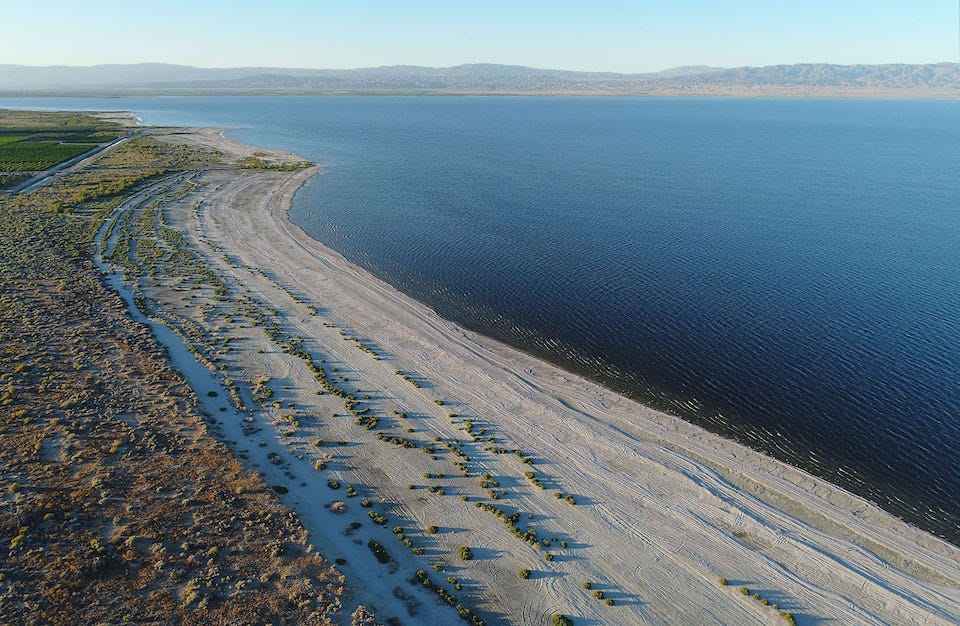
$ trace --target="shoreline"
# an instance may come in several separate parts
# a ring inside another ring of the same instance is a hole
[[[879,505],[832,482],[801,468],[688,420],[630,397],[624,392],[608,387],[586,375],[563,368],[560,364],[479,332],[464,327],[456,322],[443,317],[428,305],[398,289],[388,282],[345,258],[342,254],[313,238],[288,216],[295,195],[310,179],[322,171],[319,165],[316,170],[303,180],[292,193],[283,195],[277,204],[283,208],[281,217],[275,219],[282,223],[281,229],[302,245],[307,241],[322,249],[324,254],[334,258],[339,265],[359,274],[366,274],[365,280],[379,283],[379,287],[395,292],[398,299],[405,300],[408,306],[421,309],[422,314],[437,319],[453,333],[463,335],[467,340],[501,355],[508,360],[513,357],[525,364],[557,370],[553,374],[571,378],[571,384],[597,387],[594,391],[600,396],[606,393],[617,396],[617,400],[635,405],[638,413],[648,420],[651,416],[648,412],[656,416],[655,421],[668,429],[680,432],[685,425],[696,430],[688,432],[694,435],[698,430],[711,437],[715,437],[749,451],[743,458],[753,457],[754,461],[768,461],[782,467],[777,469],[796,472],[798,481],[822,482],[838,492],[838,496],[847,502],[852,510],[860,507],[858,501],[865,502],[882,514],[907,526],[923,536],[929,536],[954,548],[960,547],[926,530],[883,509]],[[619,425],[618,432],[637,439],[651,435],[642,433],[643,428],[628,421]],[[694,450],[688,450],[679,445],[677,451],[687,454],[694,454]],[[660,441],[661,444],[677,444],[672,441]],[[701,458],[702,462],[711,463],[707,458]],[[680,424],[671,424],[676,419]]]
[[[304,337],[306,349],[339,364],[371,397],[365,404],[394,432],[403,420],[392,418],[388,406],[401,405],[424,430],[445,441],[474,439],[471,456],[507,487],[506,506],[529,512],[565,541],[554,562],[536,561],[537,553],[505,534],[500,521],[460,502],[441,503],[401,487],[418,471],[443,466],[419,453],[413,459],[388,444],[368,441],[367,434],[324,419],[309,433],[284,439],[265,425],[260,433],[262,449],[298,449],[319,433],[332,432],[360,443],[340,477],[366,477],[372,491],[406,519],[424,524],[434,517],[452,519],[456,537],[423,537],[432,556],[461,569],[483,611],[531,624],[557,611],[597,620],[680,623],[711,616],[715,622],[762,623],[776,616],[767,608],[742,597],[732,585],[759,586],[801,620],[833,617],[847,623],[948,621],[960,618],[960,549],[821,479],[680,419],[654,410],[538,358],[453,324],[308,236],[286,216],[295,193],[319,168],[295,173],[205,171],[190,201],[198,203],[196,217],[167,208],[172,223],[191,233],[197,251],[238,291],[242,288],[276,310],[284,326]],[[308,399],[309,373],[298,372],[281,353],[253,353],[252,346],[228,358],[231,378],[250,383],[259,371],[280,367],[291,384],[277,391],[305,413],[330,415],[332,398]],[[316,537],[330,512],[303,504],[313,497],[329,500],[319,477],[291,483],[285,499]],[[522,478],[525,468],[507,455],[487,454],[465,417],[482,424],[500,444],[536,451],[532,470],[551,486],[538,491]],[[181,129],[164,140],[213,147],[238,158],[258,151],[282,160],[293,155],[249,147],[219,135],[219,129]],[[455,565],[444,554],[468,539],[481,552],[475,567]],[[601,582],[617,606],[608,608],[579,589],[582,578]],[[538,573],[527,585],[499,564],[502,559],[530,565]],[[405,568],[427,559],[412,559],[390,537],[380,540]],[[444,479],[446,489],[480,501],[466,481]],[[249,403],[260,425],[278,417],[278,410]],[[553,496],[554,492],[574,495],[575,507]],[[422,382],[414,388],[394,370]],[[718,578],[730,579],[731,589],[717,584]],[[352,585],[361,596],[370,584]],[[172,297],[159,288],[150,297]],[[375,353],[359,350],[344,335]],[[675,606],[682,588],[685,606]],[[253,344],[252,333],[239,341]]]
[[[288,197],[284,197],[282,215],[278,220],[283,223],[283,229],[293,239],[301,242],[308,241],[324,250],[325,254],[335,258],[338,263],[357,273],[367,274],[367,280],[374,281],[383,287],[393,291],[429,316],[437,318],[451,327],[452,332],[462,334],[479,345],[485,346],[494,351],[502,351],[508,358],[511,352],[521,355],[533,365],[543,365],[554,369],[578,383],[587,383],[598,388],[598,393],[608,393],[639,407],[639,413],[648,411],[668,421],[674,420],[741,447],[762,458],[776,463],[799,473],[798,480],[810,480],[825,483],[842,493],[850,502],[863,501],[885,514],[925,535],[929,535],[959,550],[960,544],[955,543],[885,509],[875,502],[805,468],[780,459],[766,451],[739,441],[728,433],[710,429],[702,423],[709,421],[693,413],[687,418],[633,396],[628,390],[612,388],[588,372],[579,372],[565,367],[563,363],[550,359],[548,355],[540,355],[478,331],[463,326],[459,323],[444,317],[431,306],[399,289],[384,279],[346,258],[342,254],[309,235],[302,227],[291,219],[289,213],[295,196],[308,181],[321,172],[324,166],[317,166],[317,170],[301,182],[299,187]],[[636,436],[628,421],[620,430],[624,435]],[[220,134],[226,141],[241,143],[222,135],[227,131],[236,129],[228,128],[222,130]]]

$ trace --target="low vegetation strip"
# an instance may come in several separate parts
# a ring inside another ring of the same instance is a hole
[[[93,239],[105,216],[140,187],[198,162],[188,151],[137,138],[99,161],[96,169],[76,172],[48,187],[0,200],[0,523],[0,623],[61,623],[84,624],[131,621],[155,623],[340,623],[343,577],[309,548],[306,535],[293,513],[281,505],[259,476],[248,471],[208,433],[190,389],[172,368],[146,328],[130,319],[119,296],[105,287],[90,257]],[[49,115],[47,126],[78,121],[75,116]],[[43,114],[31,114],[31,122],[43,122]]]
[[[10,188],[20,183],[30,179],[34,174],[30,173],[18,172],[16,173],[0,172],[0,190]]]

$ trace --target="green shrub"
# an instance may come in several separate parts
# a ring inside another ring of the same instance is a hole
[[[388,563],[391,559],[390,555],[383,546],[373,539],[370,539],[367,544],[377,559],[381,563]]]
[[[531,574],[532,574],[531,570],[527,569],[521,569],[518,574],[520,578],[525,580],[530,578]]]
[[[462,546],[459,550],[459,555],[462,560],[473,560],[473,555],[472,550],[466,546]]]

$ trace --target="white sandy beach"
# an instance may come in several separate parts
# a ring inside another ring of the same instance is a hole
[[[790,611],[798,624],[960,624],[960,549],[943,541],[822,480],[673,417],[657,412],[550,364],[457,326],[310,238],[285,215],[294,194],[318,168],[296,172],[222,169],[208,170],[164,207],[165,215],[236,294],[233,302],[206,302],[220,316],[216,332],[234,339],[222,356],[226,375],[238,382],[251,417],[230,411],[214,413],[223,435],[244,460],[265,473],[269,483],[287,487],[283,500],[299,514],[318,550],[330,558],[346,558],[343,570],[360,601],[407,624],[450,624],[459,618],[432,594],[405,582],[420,568],[490,623],[545,624],[555,612],[568,615],[578,624],[783,624],[779,611]],[[331,381],[363,398],[362,407],[380,420],[376,430],[357,425],[338,396],[317,393],[318,381],[302,359],[282,350],[256,326],[236,323],[239,296],[274,311],[284,332],[302,338],[303,349],[328,370]],[[140,287],[153,304],[174,317],[191,318],[204,303],[167,283],[145,281]],[[209,146],[240,158],[256,152],[207,129],[165,139]],[[550,542],[536,548],[512,534],[500,518],[475,506],[478,501],[520,514],[516,525]],[[252,383],[266,376],[277,404],[258,405],[249,397]],[[378,564],[366,544],[371,537],[382,543],[397,564]],[[415,555],[391,534],[397,524],[424,554]],[[420,447],[407,448],[377,439],[377,433],[406,438]],[[337,516],[327,507],[337,499],[346,503],[347,512]],[[367,517],[370,509],[389,519],[382,529]],[[470,546],[475,558],[466,562],[457,555],[460,546]],[[534,462],[526,465],[517,454],[491,451],[519,449]],[[345,485],[353,484],[360,496],[347,499]],[[744,586],[777,609],[740,592]],[[371,509],[358,506],[363,497],[375,503]],[[518,577],[520,569],[532,570],[529,580]],[[430,485],[443,487],[444,495],[428,491]],[[351,521],[363,524],[344,535]],[[493,501],[489,489],[506,493]],[[544,488],[524,476],[531,471]],[[447,443],[469,458],[454,456]],[[289,430],[291,413],[300,425]],[[457,461],[469,469],[462,477]]]

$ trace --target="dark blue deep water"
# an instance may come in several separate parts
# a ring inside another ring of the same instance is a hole
[[[250,143],[291,150],[330,166],[299,193],[292,215],[310,234],[448,317],[816,473],[955,543],[960,535],[960,101],[924,101],[559,98],[218,98],[0,101],[0,105],[135,110],[148,123],[242,126],[233,136]]]

